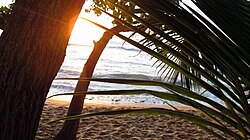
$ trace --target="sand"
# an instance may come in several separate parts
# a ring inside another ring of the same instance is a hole
[[[130,115],[102,116],[98,116],[82,119],[80,125],[77,137],[78,140],[131,140],[192,140],[215,140],[216,138],[206,132],[190,122],[178,118],[172,117],[168,115],[159,115],[137,114]],[[48,122],[64,116],[67,112],[68,106],[69,103],[62,101],[48,100],[45,105],[40,124],[39,129],[37,132],[36,140],[48,140],[52,139],[58,132],[62,126],[63,120],[55,123],[48,123]],[[90,104],[86,104],[83,111],[85,113],[98,112],[102,111],[122,109],[127,108],[137,108],[141,106],[116,105]],[[188,108],[181,108],[190,112],[195,113],[195,111]]]

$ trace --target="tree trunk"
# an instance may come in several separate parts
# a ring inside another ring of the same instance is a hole
[[[59,69],[64,59],[66,47],[74,24],[85,0],[21,0],[16,0],[12,14],[0,38],[0,92],[1,96],[0,101],[0,140],[33,140],[35,137],[45,100],[51,84]]]
[[[96,65],[99,59],[99,58],[110,39],[114,36],[106,30],[101,38],[97,43],[94,43],[94,48],[87,61],[84,66],[83,70],[80,76],[82,78],[91,78],[93,74]],[[64,139],[71,140],[76,140],[76,136],[78,128],[79,122],[81,120],[77,119],[79,120],[66,120],[63,127],[57,135],[54,140],[60,140]],[[73,96],[73,97],[70,104],[67,116],[71,116],[81,114],[83,107],[84,101],[86,94],[81,95],[83,96]],[[89,89],[88,88],[90,82],[88,81],[78,81],[78,82],[76,86],[75,92],[85,92]],[[111,30],[118,32],[128,31],[129,30],[125,27],[121,25],[117,25],[117,26],[112,28]]]

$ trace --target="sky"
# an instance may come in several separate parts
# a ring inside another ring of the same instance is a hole
[[[80,44],[85,44],[83,45],[89,44],[87,45],[92,44],[93,40],[98,41],[99,39],[102,35],[104,31],[98,27],[80,18],[79,18],[75,24],[75,26],[72,32],[69,43]],[[112,23],[112,19],[106,16],[97,17],[93,12],[89,13],[85,13],[84,10],[85,9],[89,7],[92,3],[92,0],[87,0],[84,5],[83,9],[79,17],[84,17],[94,21],[100,23],[105,26],[111,28],[112,26],[111,21]],[[0,0],[0,6],[5,6],[9,5],[12,1],[13,0]],[[0,30],[0,35],[2,32],[2,30]]]
[[[5,6],[9,5],[12,1],[13,0],[0,0],[0,6]]]
[[[77,22],[76,22],[69,41],[70,44],[74,44],[91,45],[93,44],[93,40],[98,41],[102,35],[104,31],[104,30],[80,18],[78,18]],[[102,14],[102,16],[98,17],[92,12],[88,13],[85,13],[84,10],[85,9],[89,7],[92,3],[92,0],[86,0],[85,4],[79,17],[84,17],[91,20],[99,23],[104,26],[109,28],[113,27],[112,23],[111,23],[113,19],[108,16],[105,16],[105,14]],[[12,2],[12,0],[0,0],[0,6],[5,6]],[[191,0],[184,0],[184,2],[193,7],[195,6],[189,1]],[[0,29],[0,33],[1,35],[1,31]]]
[[[112,22],[113,19],[103,14],[102,16],[98,17],[92,12],[88,13],[84,12],[84,9],[88,8],[91,3],[91,1],[86,1],[82,10],[81,14],[80,14],[78,19],[76,22],[73,30],[71,36],[69,43],[80,44],[85,44],[83,45],[90,44],[94,41],[92,40],[98,41],[104,32],[105,30],[102,29],[88,22],[81,18],[82,17],[86,18],[101,24],[102,25],[109,28],[113,27]]]
[[[104,31],[104,30],[84,20],[80,18],[79,18],[75,24],[75,26],[72,32],[71,37],[69,43],[80,44],[84,44],[84,45],[88,44],[88,45],[92,43],[94,41],[92,40],[98,41],[102,35]],[[103,14],[99,17],[96,16],[93,12],[89,13],[85,13],[84,10],[85,9],[89,7],[92,3],[92,0],[86,0],[82,11],[80,15],[80,17],[84,17],[101,24],[102,25],[109,28],[113,27],[112,23],[113,19],[110,17],[104,14]],[[199,9],[190,1],[192,0],[183,0],[183,2],[197,10]],[[112,38],[118,40],[117,36]]]

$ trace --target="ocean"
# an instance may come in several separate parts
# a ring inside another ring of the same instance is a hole
[[[104,50],[96,66],[93,76],[95,78],[113,78],[149,80],[164,81],[157,73],[157,65],[152,65],[157,61],[151,57],[151,56],[131,45],[123,42],[122,40],[112,39],[108,44]],[[93,43],[88,42],[84,44],[69,44],[67,48],[66,56],[62,66],[57,75],[56,78],[77,78],[79,77],[84,65],[90,54],[93,48]],[[141,94],[139,95],[128,95],[124,96],[120,95],[115,96],[113,95],[87,95],[85,101],[86,103],[115,104],[125,104],[148,105],[164,105],[168,106],[168,104],[180,105],[179,103],[164,100],[147,94]],[[95,82],[91,82],[88,91],[120,90],[135,89],[144,89],[168,92],[170,92],[160,87],[154,87],[136,86],[116,84],[105,83]],[[64,81],[54,80],[50,88],[48,95],[49,96],[61,93],[73,93],[76,85],[77,81]],[[218,102],[222,102],[219,99],[208,92],[204,92],[203,95]],[[59,100],[63,100],[70,101],[73,96],[58,96],[53,99]],[[2,31],[0,30],[0,36]],[[201,90],[196,92],[202,92]]]
[[[162,81],[162,79],[157,73],[156,66],[152,65],[157,61],[144,52],[141,51],[135,47],[123,42],[124,41],[111,40],[106,47],[101,56],[96,66],[93,76],[95,78],[119,78],[147,80],[151,80]],[[78,78],[82,70],[84,65],[88,58],[93,48],[93,45],[86,45],[68,44],[65,60],[58,73],[56,78]],[[147,94],[143,94],[139,95],[108,95],[87,95],[85,102],[99,103],[116,104],[132,104],[155,105],[167,105],[167,101],[158,98]],[[98,82],[91,82],[88,91],[118,90],[137,89],[144,89],[162,91],[169,92],[164,89],[160,87],[131,86],[131,85],[114,84]],[[55,80],[51,86],[48,96],[60,93],[65,93],[74,92],[77,81],[63,81]],[[58,98],[61,100],[70,100],[71,96],[63,96]]]

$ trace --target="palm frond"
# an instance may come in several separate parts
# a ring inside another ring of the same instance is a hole
[[[133,80],[117,79],[97,79],[65,78],[57,80],[87,80],[120,84],[124,84],[150,86],[159,86],[165,88],[167,91],[139,90],[121,90],[111,91],[89,92],[86,94],[118,95],[137,94],[146,93],[167,100],[175,101],[189,106],[198,110],[209,118],[208,120],[190,114],[186,114],[180,111],[161,110],[153,109],[153,112],[163,113],[181,117],[192,121],[201,127],[219,138],[223,139],[214,131],[210,127],[217,129],[227,134],[236,139],[248,139],[250,136],[250,114],[249,101],[245,91],[250,85],[250,62],[249,47],[250,43],[248,37],[250,34],[250,9],[249,2],[245,0],[234,1],[232,0],[213,1],[191,0],[208,17],[205,17],[187,5],[182,6],[171,1],[167,0],[159,0],[155,1],[149,0],[138,0],[118,1],[104,0],[106,6],[100,5],[96,7],[100,11],[114,18],[116,22],[131,30],[136,34],[140,35],[143,39],[137,41],[108,29],[101,25],[91,21],[90,22],[108,31],[152,56],[157,59],[155,65],[158,65],[159,74],[166,77],[170,82],[165,83],[156,81]],[[192,89],[195,84],[199,85],[206,91],[220,99],[221,103],[215,101]],[[143,113],[148,113],[149,110],[132,110],[113,112],[113,114],[132,113],[132,112]],[[114,8],[113,13],[107,10],[110,7]],[[228,126],[232,127],[239,132],[232,131]],[[127,5],[132,5],[132,9],[128,10]],[[103,115],[108,113],[91,114],[94,115]],[[183,84],[177,85],[178,81],[182,81]],[[89,115],[76,116],[79,117],[85,117]],[[66,95],[72,94],[68,92]]]

